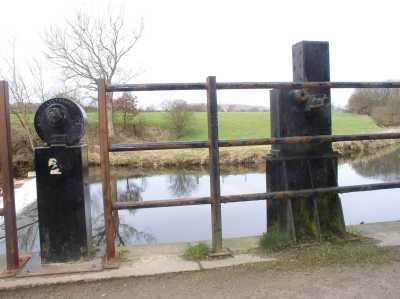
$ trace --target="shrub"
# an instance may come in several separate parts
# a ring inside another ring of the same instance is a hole
[[[163,103],[164,108],[167,113],[167,121],[171,132],[178,138],[180,138],[187,134],[190,129],[193,118],[193,113],[190,109],[186,101],[182,100],[176,100],[172,101],[167,101]]]

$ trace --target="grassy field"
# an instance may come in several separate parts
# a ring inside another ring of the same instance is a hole
[[[114,166],[127,166],[141,169],[175,167],[191,167],[206,166],[208,162],[208,149],[186,149],[186,150],[129,152],[114,154],[110,155],[110,164]],[[266,112],[221,112],[219,116],[219,139],[265,138],[270,136],[270,114]],[[220,164],[224,167],[247,165],[251,163],[263,163],[266,154],[270,151],[270,147],[260,146],[223,148],[220,153]],[[333,134],[348,134],[375,131],[379,130],[370,117],[344,113],[333,113]],[[169,128],[165,112],[142,112],[134,120],[152,128],[146,132],[145,139],[153,141],[175,138],[169,133],[164,134]],[[374,142],[350,142],[334,143],[333,149],[343,156],[354,154],[377,152],[394,142],[383,140]],[[88,119],[89,127],[84,142],[90,146],[89,161],[90,165],[99,165],[100,161],[98,150],[98,142],[96,137],[97,117],[97,112],[88,112]],[[194,113],[191,128],[180,140],[207,140],[207,113]],[[33,167],[31,153],[16,153],[14,161],[20,168],[20,174],[23,175]],[[131,130],[116,136],[112,142],[116,143],[140,142]],[[122,114],[115,113],[113,122],[121,128],[122,124]],[[25,147],[23,132],[19,131],[13,136],[15,140],[19,135],[20,143]],[[19,127],[17,121],[14,117],[12,120],[15,127]],[[16,142],[15,151],[20,150],[24,147],[18,146]],[[154,126],[162,129],[154,131]],[[31,115],[32,121],[30,122],[33,126],[33,115]]]
[[[221,112],[218,114],[219,128],[219,135],[221,139],[248,138],[261,138],[270,136],[270,112]],[[379,129],[370,117],[346,113],[333,113],[333,134],[347,134],[372,131]],[[188,132],[182,139],[185,140],[203,140],[207,139],[207,117],[206,113],[194,113],[191,128]],[[145,123],[146,125],[159,127],[163,129],[168,129],[168,125],[165,112],[147,112],[140,114],[137,118]],[[89,119],[93,121],[98,118],[94,113],[89,115]],[[120,123],[122,118],[116,114],[115,122]]]
[[[253,138],[264,138],[270,136],[270,112],[221,112],[218,114],[219,128],[219,133],[220,139]],[[379,129],[371,118],[367,116],[357,115],[349,113],[333,113],[333,134],[346,134],[375,131]],[[207,114],[202,112],[193,113],[193,120],[191,124],[191,128],[185,136],[180,139],[184,140],[203,140],[207,139]],[[143,112],[136,117],[135,121],[140,121],[149,126],[158,127],[168,131],[168,123],[166,119],[166,112]],[[97,113],[89,111],[88,116],[89,126],[97,126]],[[114,123],[118,124],[122,124],[122,115],[117,113],[114,116]],[[16,121],[13,115],[11,120]],[[32,116],[32,124],[33,122],[33,114]]]

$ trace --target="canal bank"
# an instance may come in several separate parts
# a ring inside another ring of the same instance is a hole
[[[147,169],[179,167],[188,167],[207,166],[209,162],[209,156],[208,149],[181,149],[177,150],[163,150],[145,151],[112,153],[110,155],[110,165],[117,167],[130,167],[143,169]],[[271,152],[271,146],[267,145],[265,146],[253,146],[226,148],[220,148],[220,163],[221,167],[234,166],[265,163],[265,157]],[[359,141],[333,142],[333,150],[337,152],[340,157],[356,157],[362,155],[367,155],[382,150],[399,145],[398,140],[375,140],[371,141]],[[89,164],[92,166],[100,166],[99,146],[95,146],[89,152]]]

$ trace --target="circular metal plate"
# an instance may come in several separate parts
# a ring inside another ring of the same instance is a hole
[[[74,145],[78,144],[83,136],[85,131],[86,113],[80,106],[71,100],[64,98],[53,98],[40,105],[35,115],[34,123],[36,131],[40,138],[48,145]]]

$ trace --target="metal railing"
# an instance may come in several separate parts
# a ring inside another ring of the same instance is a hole
[[[0,81],[0,156],[1,178],[3,193],[3,207],[0,211],[0,216],[4,217],[5,226],[7,271],[11,272],[17,270],[20,264],[19,259],[18,245],[16,219],[15,204],[14,188],[11,141],[11,128],[9,108],[9,94],[8,83],[5,81]]]
[[[280,200],[325,193],[344,193],[396,188],[400,188],[400,181],[385,183],[321,188],[276,192],[237,195],[221,196],[220,189],[219,147],[283,144],[316,144],[340,141],[391,139],[400,139],[400,133],[385,133],[342,135],[299,136],[280,138],[242,139],[234,140],[218,140],[217,89],[317,89],[321,90],[335,88],[400,88],[400,82],[263,82],[227,82],[217,83],[215,77],[209,75],[205,83],[171,83],[149,84],[126,84],[112,85],[103,80],[98,80],[99,120],[99,130],[101,165],[106,241],[106,260],[111,263],[116,257],[114,238],[114,229],[112,219],[112,210],[166,207],[211,204],[212,236],[212,249],[214,254],[221,253],[222,244],[221,203],[228,203],[261,200]],[[140,144],[110,144],[109,140],[107,108],[107,93],[133,91],[167,91],[170,90],[207,90],[208,141],[186,141],[160,142]],[[139,203],[133,202],[112,202],[111,194],[109,152],[179,149],[188,148],[209,148],[210,197],[191,198],[164,200],[150,200]]]

